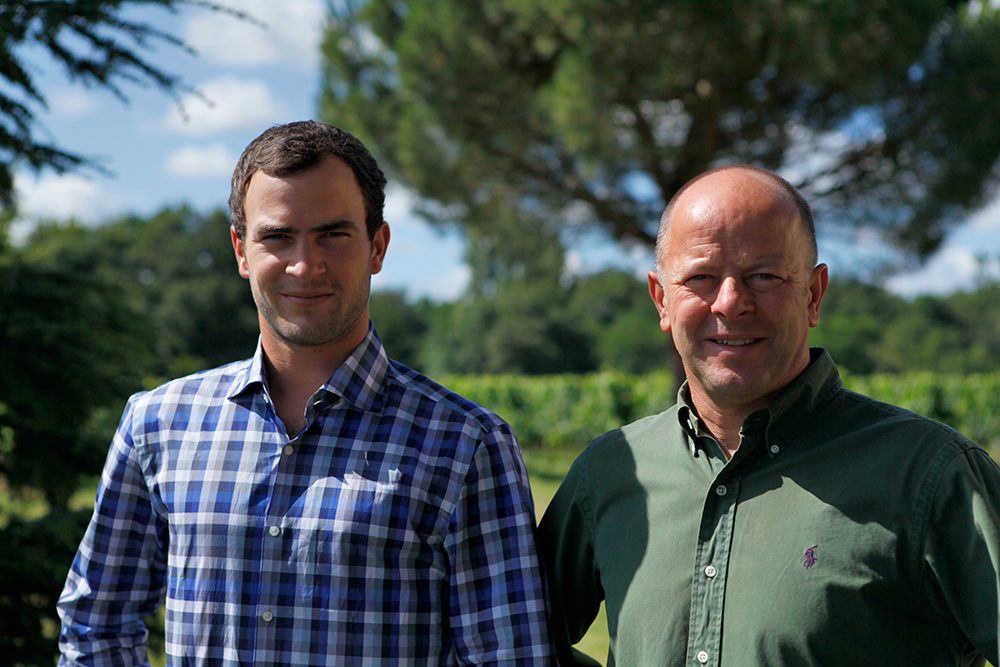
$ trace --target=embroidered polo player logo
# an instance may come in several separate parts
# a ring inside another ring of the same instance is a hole
[[[815,555],[815,551],[819,545],[815,545],[809,548],[805,552],[805,558],[803,564],[806,569],[810,569],[817,563],[817,559]]]

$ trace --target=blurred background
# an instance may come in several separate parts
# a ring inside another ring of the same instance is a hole
[[[364,140],[389,177],[386,216],[393,233],[384,270],[374,278],[371,313],[391,356],[490,406],[515,426],[529,464],[539,514],[575,454],[592,436],[672,403],[676,378],[669,338],[660,331],[645,287],[658,220],[665,203],[688,179],[713,166],[747,162],[777,171],[802,190],[815,209],[821,259],[834,276],[812,343],[829,348],[852,387],[950,423],[992,450],[1000,439],[1000,203],[997,198],[1000,102],[1000,16],[995,3],[983,0],[881,0],[867,3],[747,0],[231,0],[217,4],[192,0],[69,1],[0,3],[0,494],[0,665],[51,665],[59,626],[53,607],[86,521],[109,440],[128,394],[177,376],[252,355],[258,335],[253,301],[232,260],[226,209],[231,172],[243,147],[270,125],[312,117],[344,128]]]

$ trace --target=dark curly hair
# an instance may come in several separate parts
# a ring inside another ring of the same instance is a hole
[[[259,170],[280,178],[297,174],[317,166],[325,157],[334,156],[341,159],[351,167],[364,199],[367,233],[371,241],[384,223],[383,211],[384,207],[386,179],[373,156],[357,138],[342,129],[314,121],[299,121],[271,127],[250,143],[243,153],[234,171],[229,201],[230,221],[240,241],[246,238],[245,197],[252,175]]]

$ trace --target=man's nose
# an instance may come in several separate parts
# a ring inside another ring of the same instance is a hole
[[[731,276],[727,276],[720,282],[712,308],[714,313],[721,315],[731,320],[736,319],[753,311],[753,294],[751,289],[738,278]]]
[[[286,272],[301,279],[308,278],[324,271],[325,266],[321,250],[316,244],[306,240],[300,240],[293,248],[286,267]]]

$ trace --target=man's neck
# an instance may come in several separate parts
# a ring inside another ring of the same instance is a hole
[[[284,423],[289,436],[294,437],[306,427],[305,410],[309,400],[343,364],[353,351],[323,346],[296,346],[264,336],[262,340],[265,367],[270,395],[278,415]]]
[[[721,404],[702,395],[693,387],[691,387],[690,400],[697,414],[711,434],[719,443],[728,459],[732,459],[740,445],[741,437],[741,431],[744,420],[749,414],[769,404],[774,397],[765,397],[749,403],[733,404]]]

